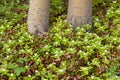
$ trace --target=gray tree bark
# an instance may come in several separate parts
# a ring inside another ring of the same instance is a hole
[[[28,22],[28,31],[33,34],[39,36],[40,35],[44,35],[47,30],[48,30],[49,24],[49,12],[50,4],[50,0],[30,0],[30,4],[29,8],[28,17],[27,24]]]
[[[92,0],[69,0],[68,6],[67,21],[71,24],[72,24],[74,28],[79,27],[77,26],[81,26],[85,24],[90,24],[91,26],[92,22]]]

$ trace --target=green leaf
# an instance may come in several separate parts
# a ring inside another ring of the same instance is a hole
[[[24,67],[17,67],[19,68],[15,68],[14,70],[17,76],[18,76],[22,73],[24,73],[27,69]]]

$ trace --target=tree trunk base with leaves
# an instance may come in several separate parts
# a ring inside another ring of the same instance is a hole
[[[30,0],[30,4],[29,8],[28,17],[27,24],[28,22],[28,31],[33,34],[37,36],[40,36],[45,34],[48,29],[49,25],[49,12],[50,4],[50,0]]]
[[[71,24],[73,24],[71,25],[75,28],[79,26],[81,26],[85,24],[90,24],[91,26],[92,22],[92,0],[69,0],[68,8],[67,21]]]

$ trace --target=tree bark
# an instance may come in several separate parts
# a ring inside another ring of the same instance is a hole
[[[50,0],[30,0],[30,4],[29,8],[28,17],[27,24],[28,22],[28,31],[33,34],[37,35],[37,36],[45,34],[45,33],[48,29],[49,25],[49,12],[50,4]]]
[[[85,24],[90,24],[91,26],[92,22],[92,0],[69,0],[68,6],[67,21],[71,24],[72,24],[74,28],[79,27],[77,26],[81,26]]]

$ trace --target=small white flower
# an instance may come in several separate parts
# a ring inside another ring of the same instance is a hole
[[[84,56],[88,55],[84,52],[84,54],[83,52]]]
[[[11,41],[13,40],[9,40],[9,43],[13,42]]]
[[[21,38],[22,39],[24,39],[23,35]]]
[[[7,58],[11,57],[9,56],[5,57]]]
[[[38,73],[38,70],[35,70],[36,73]]]
[[[3,34],[2,30],[0,33],[1,34]]]
[[[98,17],[97,19],[96,17],[96,21],[99,21]]]
[[[29,35],[28,37],[31,38],[33,37]]]
[[[13,72],[12,74],[9,76],[13,76]]]
[[[91,76],[92,79],[94,79],[94,76]]]
[[[31,42],[34,42],[32,39]]]
[[[87,46],[87,48],[90,48],[90,46]]]
[[[117,77],[119,76],[115,75],[116,78],[119,78]]]
[[[103,51],[106,53],[109,51],[105,50]]]
[[[113,3],[116,3],[118,1],[113,1]]]
[[[0,70],[5,71],[7,70],[3,68]]]
[[[17,41],[22,42],[22,40],[20,39]]]
[[[28,77],[31,77],[31,75],[28,75]]]
[[[55,57],[58,57],[60,55],[56,54],[55,53]]]
[[[105,61],[107,61],[107,58],[105,58]]]
[[[48,52],[45,53],[48,54]]]
[[[73,39],[71,42],[75,42]]]
[[[28,68],[28,66],[24,66],[27,68]]]
[[[67,20],[63,20],[66,22],[67,22]]]
[[[112,39],[115,41],[118,39],[116,38]]]
[[[37,56],[37,54],[33,54],[36,56]]]
[[[64,70],[62,69],[57,70],[60,72],[64,72]]]

